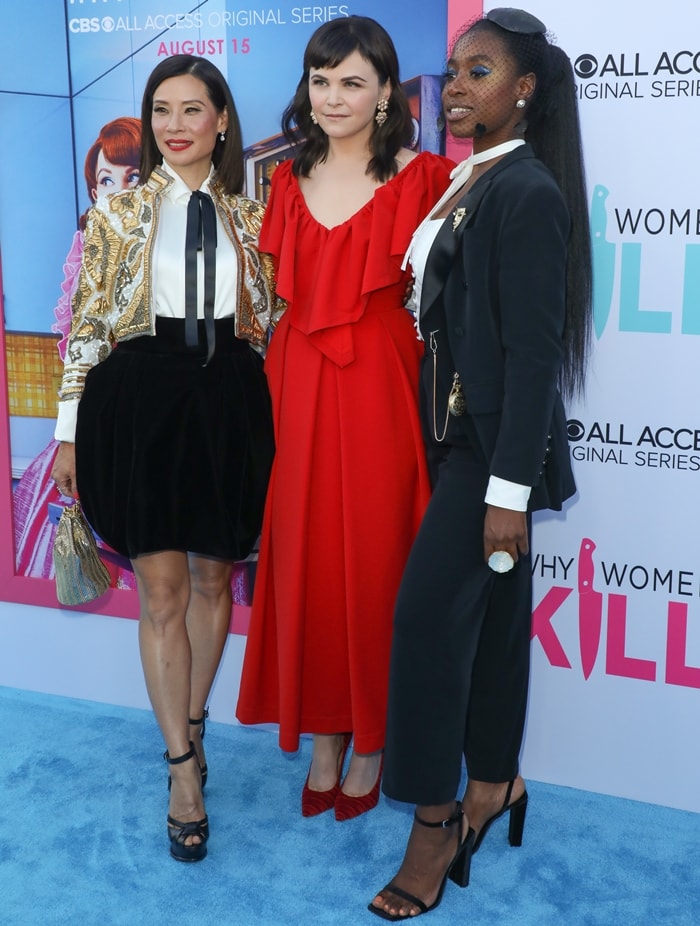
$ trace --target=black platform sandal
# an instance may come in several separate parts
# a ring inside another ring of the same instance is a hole
[[[207,851],[206,843],[209,836],[209,825],[207,816],[198,821],[184,822],[177,820],[168,814],[167,818],[168,836],[170,843],[170,854],[176,860],[186,862],[195,862],[200,861],[206,857]],[[196,754],[193,743],[190,741],[190,748],[187,753],[175,758],[171,758],[168,752],[164,752],[164,757],[169,765],[181,764],[193,758],[196,762]],[[187,845],[186,840],[191,837],[198,837],[200,842]],[[169,788],[171,783],[169,778]]]
[[[419,898],[391,883],[385,886],[379,893],[386,891],[406,901],[420,911],[416,914],[393,914],[371,903],[368,906],[369,911],[386,920],[395,921],[411,919],[435,909],[441,902],[448,877],[461,887],[465,887],[469,885],[471,859],[475,836],[474,832],[470,827],[463,841],[459,843],[460,832],[459,827],[464,816],[461,802],[458,801],[456,809],[451,816],[444,820],[435,822],[425,821],[415,813],[414,818],[420,825],[431,828],[444,828],[457,824],[458,848],[444,875],[434,902],[429,906]]]
[[[189,724],[193,726],[200,726],[200,741],[204,741],[206,726],[205,722],[209,715],[209,711],[205,707],[202,717],[197,719],[189,718]],[[205,787],[208,776],[208,767],[205,761],[204,765],[200,765],[200,770],[202,782],[202,790]]]

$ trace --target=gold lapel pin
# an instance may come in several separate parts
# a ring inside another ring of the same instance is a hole
[[[455,209],[453,213],[453,221],[452,225],[453,231],[456,231],[459,225],[463,219],[467,211],[465,207],[460,207]]]

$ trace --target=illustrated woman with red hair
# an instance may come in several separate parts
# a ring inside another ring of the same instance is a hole
[[[16,574],[42,578],[53,578],[52,550],[55,526],[48,518],[48,503],[61,500],[50,474],[58,444],[52,439],[47,446],[29,465],[18,482],[13,496],[16,561]],[[141,145],[141,120],[134,117],[124,116],[105,123],[85,157],[84,170],[87,191],[91,204],[104,195],[136,186],[138,182]],[[75,290],[82,256],[86,213],[81,216],[63,267],[64,275],[59,299],[54,309],[55,321],[50,329],[61,336],[57,345],[60,358],[64,360],[66,344],[71,322],[71,300]],[[114,587],[135,588],[133,573],[107,561]]]

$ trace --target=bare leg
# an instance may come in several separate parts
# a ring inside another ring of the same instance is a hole
[[[369,754],[361,754],[353,752],[348,770],[343,783],[342,790],[346,795],[357,797],[368,794],[374,786],[379,775],[382,756],[382,750]]]
[[[308,785],[311,790],[320,791],[328,791],[336,785],[339,773],[339,766],[340,755],[343,748],[344,738],[343,734],[314,734],[312,760],[309,773]]]
[[[313,751],[309,779],[309,787],[313,790],[323,791],[332,788],[336,783],[339,771],[338,764],[340,752],[342,748],[345,734],[313,734]],[[382,750],[369,754],[361,754],[353,752],[348,771],[343,783],[343,792],[349,796],[363,796],[371,791],[378,778],[382,755]]]
[[[223,652],[230,624],[232,602],[231,585],[232,563],[190,554],[188,558],[190,579],[190,596],[186,619],[186,628],[191,650],[190,694],[188,712],[188,717],[194,719],[202,717]],[[200,765],[204,765],[205,759],[198,726],[189,726],[189,738],[194,743]]]
[[[395,877],[372,901],[372,905],[395,916],[408,917],[420,914],[421,909],[393,892],[390,887],[394,886],[422,900],[429,908],[436,900],[445,874],[468,831],[468,822],[465,814],[460,823],[442,828],[428,828],[414,821],[403,861]],[[416,814],[428,823],[446,820],[455,813],[456,802],[442,805],[416,807]]]
[[[137,580],[140,604],[139,643],[147,690],[170,756],[175,758],[189,751],[189,723],[191,652],[186,626],[186,615],[190,594],[190,581],[186,554],[173,550],[137,557],[132,563]],[[198,764],[193,760],[169,767],[172,781],[169,812],[174,818],[183,822],[195,821],[205,817]],[[199,837],[189,837],[187,843],[199,843]]]

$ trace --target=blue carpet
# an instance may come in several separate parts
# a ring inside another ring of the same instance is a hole
[[[378,810],[340,825],[328,814],[306,821],[299,813],[300,792],[310,756],[310,742],[305,741],[298,756],[284,756],[271,733],[214,723],[207,725],[207,756],[211,772],[206,801],[212,829],[207,860],[185,866],[169,859],[165,833],[167,770],[160,757],[163,747],[151,713],[0,688],[0,712],[5,730],[0,755],[0,786],[3,802],[0,830],[0,923],[4,926],[119,926],[125,924],[144,926],[280,926],[290,924],[379,924],[364,906],[397,868],[410,823],[409,810],[382,798]],[[431,926],[460,923],[493,926],[697,926],[700,922],[700,815],[530,782],[531,798],[522,849],[508,848],[506,819],[496,824],[473,861],[471,887],[462,891],[449,882],[441,907],[429,916]],[[694,770],[670,770],[680,775]]]

